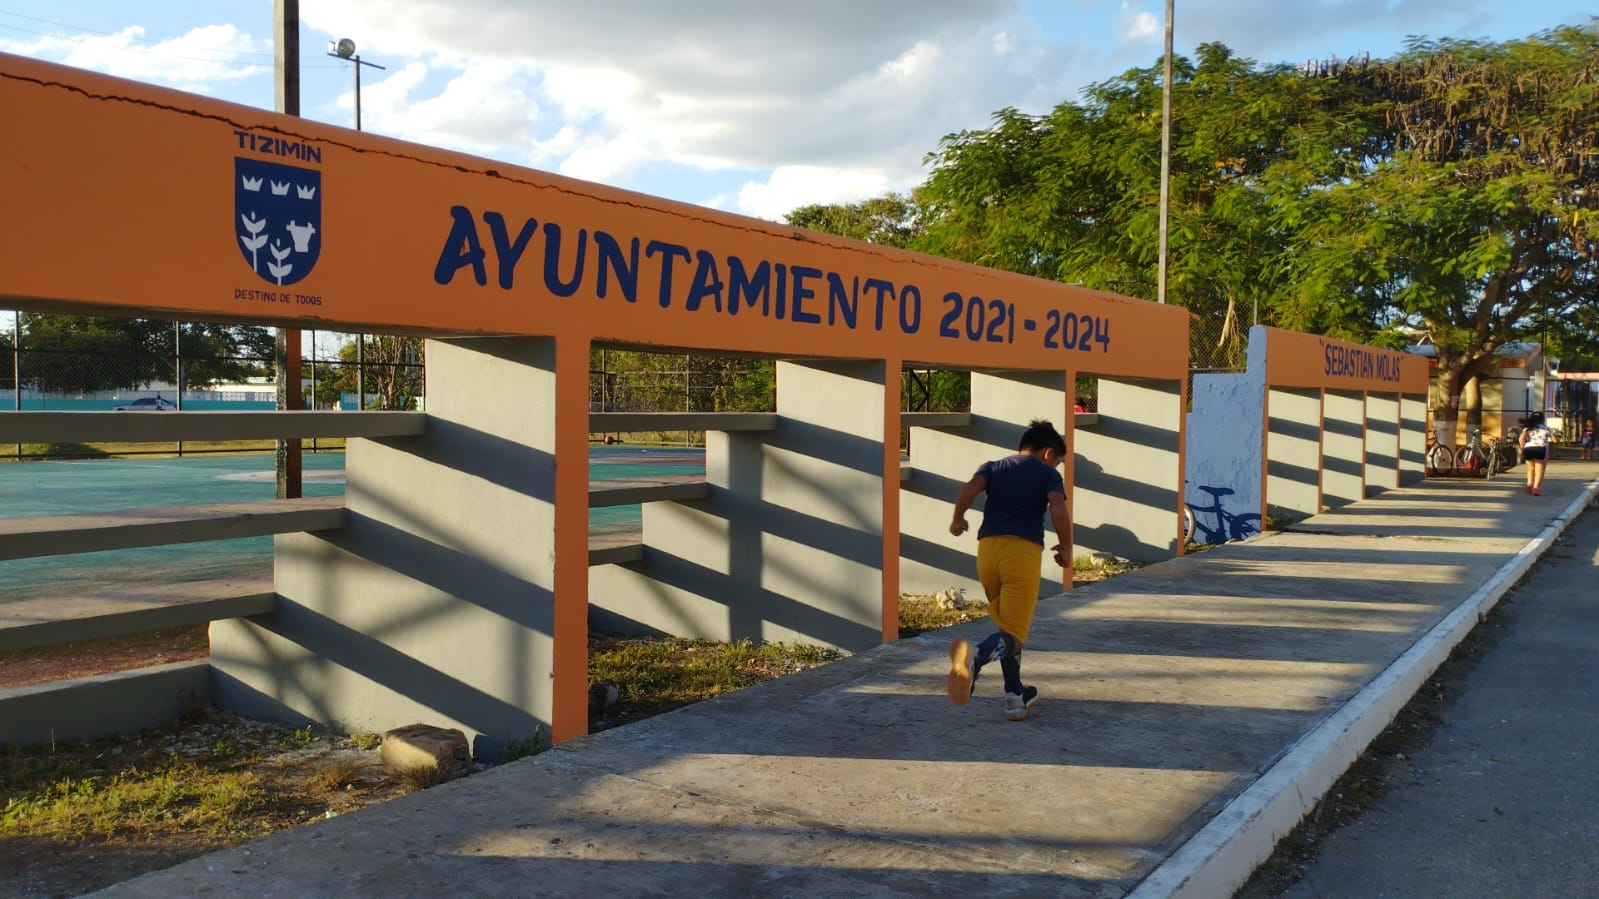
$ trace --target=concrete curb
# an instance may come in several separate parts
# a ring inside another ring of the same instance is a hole
[[[1392,720],[1474,626],[1521,578],[1590,502],[1599,496],[1599,480],[1594,480],[1538,535],[1521,548],[1493,576],[1346,703],[1299,741],[1275,764],[1130,892],[1129,899],[1209,899],[1233,894],[1273,852],[1276,842],[1293,828]]]

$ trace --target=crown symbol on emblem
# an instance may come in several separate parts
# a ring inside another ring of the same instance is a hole
[[[276,196],[283,196],[287,195],[289,187],[289,182],[276,182],[274,181],[269,184],[271,193]]]
[[[314,185],[310,186],[296,185],[296,191],[299,199],[309,200],[314,198],[317,187]]]
[[[242,179],[244,189],[248,191],[259,191],[262,184],[263,178],[259,177],[253,179],[245,176]]]

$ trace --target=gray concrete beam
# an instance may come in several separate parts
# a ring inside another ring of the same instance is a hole
[[[133,586],[84,595],[20,601],[0,604],[0,652],[136,633],[267,613],[274,608],[276,599],[270,577],[199,581],[153,586]]]
[[[0,412],[0,443],[84,443],[100,441],[136,442],[223,441],[289,438],[337,438],[411,436],[423,433],[427,417],[421,412],[242,411],[183,411],[158,413],[23,411]]]
[[[0,560],[4,560],[229,539],[308,531],[339,529],[345,522],[344,497],[318,497],[312,498],[175,507],[75,515],[0,518]]]

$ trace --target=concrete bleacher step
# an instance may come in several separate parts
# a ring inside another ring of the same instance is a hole
[[[344,497],[325,497],[202,505],[53,516],[0,518],[0,561],[99,551],[335,529],[343,526],[345,519]]]
[[[224,619],[259,615],[272,611],[276,602],[271,576],[261,576],[113,588],[75,596],[51,597],[0,604],[0,652],[133,634]]]
[[[426,432],[426,414],[419,412],[392,412],[262,411],[176,411],[155,413],[100,411],[0,411],[0,443],[83,443],[107,440],[126,442],[167,442],[213,440],[250,440],[288,438],[336,438],[417,436]]]

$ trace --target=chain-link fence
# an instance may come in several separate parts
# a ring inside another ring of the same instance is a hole
[[[21,410],[88,411],[245,410],[277,408],[276,331],[265,327],[15,312],[0,313],[0,349],[6,360],[0,371],[0,408]],[[300,349],[304,406],[313,409],[417,409],[423,401],[423,345],[420,339],[305,330]],[[104,451],[96,447],[9,446],[7,455],[38,456],[97,455]],[[118,453],[171,452],[173,447],[118,447]],[[239,447],[179,446],[178,452],[228,451]]]

